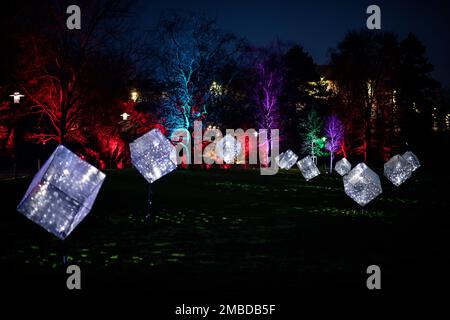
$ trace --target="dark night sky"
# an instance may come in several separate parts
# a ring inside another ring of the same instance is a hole
[[[402,38],[409,32],[415,33],[428,48],[428,56],[435,67],[435,77],[446,86],[450,86],[450,39],[448,35],[450,16],[450,1],[437,0],[419,1],[394,0],[372,1],[333,1],[329,0],[301,1],[276,0],[272,1],[228,0],[205,1],[171,0],[160,1],[143,0],[135,7],[138,13],[136,21],[142,28],[148,28],[155,24],[161,12],[166,9],[180,9],[184,11],[205,13],[218,19],[219,24],[224,30],[233,32],[248,39],[256,45],[263,45],[267,44],[276,37],[284,41],[291,41],[300,43],[313,57],[318,64],[328,63],[328,49],[334,47],[344,37],[348,30],[365,27],[367,16],[366,12],[367,5],[374,4],[381,6],[382,24],[382,30],[395,32]]]

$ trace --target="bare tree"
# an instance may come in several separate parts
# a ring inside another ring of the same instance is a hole
[[[152,30],[153,34],[152,40],[155,45],[150,51],[151,57],[154,61],[156,78],[163,86],[163,105],[162,114],[166,121],[166,125],[170,129],[184,128],[189,129],[195,120],[205,118],[208,113],[208,105],[212,96],[222,93],[223,84],[218,79],[220,71],[239,50],[241,42],[232,34],[222,32],[217,26],[216,20],[203,15],[189,14],[182,15],[174,12],[165,12],[158,23],[156,30]],[[216,80],[216,88],[211,87]]]
[[[47,28],[27,37],[23,41],[23,47],[26,54],[22,57],[21,64],[22,71],[19,77],[19,82],[30,103],[30,111],[39,115],[35,129],[29,133],[28,138],[39,143],[46,143],[53,140],[59,143],[71,142],[86,143],[86,137],[83,124],[88,115],[90,88],[86,86],[86,73],[93,55],[106,49],[114,41],[110,36],[119,34],[123,19],[127,13],[130,2],[117,0],[84,1],[82,6],[83,22],[81,30],[68,30],[65,26],[65,16],[60,13],[65,13],[68,2],[54,1],[49,9],[53,10],[53,20],[49,23]]]

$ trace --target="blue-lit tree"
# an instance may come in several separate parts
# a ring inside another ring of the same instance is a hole
[[[156,38],[153,42],[158,45],[151,50],[151,56],[157,60],[155,73],[156,77],[163,87],[163,92],[161,114],[165,121],[166,127],[170,130],[181,128],[190,129],[194,121],[206,118],[212,97],[218,94],[223,94],[223,81],[220,77],[221,70],[228,64],[238,50],[239,42],[235,36],[231,34],[223,33],[217,26],[215,20],[202,15],[183,15],[173,12],[166,12],[161,18],[155,32]]]

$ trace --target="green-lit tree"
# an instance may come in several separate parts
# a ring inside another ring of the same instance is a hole
[[[322,138],[320,134],[321,134],[323,124],[318,114],[314,108],[307,115],[306,119],[300,120],[299,124],[300,134],[303,140],[302,151],[311,155],[315,160],[318,156],[322,156],[324,154],[323,150],[325,145],[325,138]]]

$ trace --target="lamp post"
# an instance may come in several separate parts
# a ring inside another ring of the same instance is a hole
[[[13,140],[13,151],[12,155],[13,163],[13,178],[16,179],[17,177],[17,164],[16,157],[14,149],[15,149],[14,142]],[[13,103],[16,104],[20,104],[20,99],[26,96],[22,95],[24,94],[20,94],[20,92],[15,92],[9,96],[13,98]],[[12,115],[13,123],[13,129],[15,126],[16,111],[14,108],[13,110],[13,117]]]

